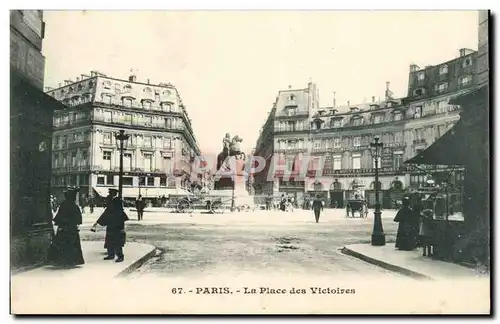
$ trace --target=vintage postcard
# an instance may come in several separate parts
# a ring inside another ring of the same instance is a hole
[[[489,11],[98,11],[10,10],[10,220],[11,314],[490,314],[490,264]]]

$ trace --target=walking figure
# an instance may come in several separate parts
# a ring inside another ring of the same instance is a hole
[[[124,212],[122,200],[117,196],[118,190],[114,189],[109,189],[108,200],[107,206],[103,213],[93,225],[91,230],[95,231],[97,225],[106,226],[105,247],[107,250],[107,256],[103,260],[113,260],[117,256],[116,262],[121,262],[124,260],[123,247],[126,241],[125,224],[129,219],[125,212]]]
[[[142,220],[143,218],[143,213],[146,205],[144,200],[143,200],[141,195],[140,194],[136,200],[135,204],[137,211],[138,217],[138,221]]]
[[[313,202],[312,204],[312,208],[314,212],[316,223],[320,222],[319,221],[321,210],[322,212],[324,208],[322,200],[321,200],[319,195],[316,195],[316,197]]]
[[[79,230],[78,226],[82,223],[82,214],[79,206],[75,203],[78,190],[77,188],[69,187],[64,194],[66,199],[61,204],[56,215],[53,220],[54,223],[57,227],[57,233],[54,235],[53,240],[48,253],[48,263],[54,265],[64,267],[72,267],[84,264],[84,261],[79,234]]]

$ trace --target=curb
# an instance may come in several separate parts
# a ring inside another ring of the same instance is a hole
[[[340,251],[344,254],[352,256],[362,260],[368,263],[378,266],[387,270],[401,274],[415,279],[434,280],[434,279],[430,277],[414,271],[398,266],[369,257],[360,253],[354,251],[344,246]]]
[[[157,248],[154,246],[152,246],[152,249],[146,254],[133,263],[123,270],[118,273],[115,277],[120,278],[124,277],[132,272],[141,266],[147,261],[153,257],[156,253]]]

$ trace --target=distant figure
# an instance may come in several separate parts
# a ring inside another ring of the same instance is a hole
[[[265,202],[266,208],[266,210],[271,210],[271,206],[273,198],[271,194],[269,194],[266,198]]]
[[[409,251],[415,249],[416,245],[416,233],[414,228],[415,220],[414,221],[415,215],[413,211],[410,207],[410,202],[408,197],[404,197],[402,202],[403,206],[397,213],[394,221],[399,223],[398,228],[395,247],[400,250]]]
[[[146,206],[146,204],[144,200],[142,199],[142,195],[139,195],[135,202],[135,204],[138,216],[138,221],[142,220],[143,218],[143,213]]]
[[[103,260],[113,260],[117,256],[116,262],[121,262],[124,260],[123,247],[126,241],[125,224],[129,219],[123,209],[122,200],[117,196],[118,190],[114,189],[109,189],[108,200],[107,206],[103,213],[93,225],[91,230],[94,231],[98,224],[106,227],[105,247],[107,250],[108,255]]]
[[[323,211],[324,208],[323,203],[319,196],[320,195],[317,195],[312,204],[312,208],[314,212],[316,223],[318,223],[320,218],[320,214],[322,210]]]
[[[282,194],[280,204],[280,210],[282,211],[286,211],[286,202],[287,200],[285,194]]]
[[[88,202],[91,215],[92,213],[93,215],[95,204],[95,198],[92,196],[90,196]]]
[[[84,264],[84,261],[79,234],[79,230],[78,226],[82,223],[82,215],[79,206],[75,203],[78,189],[74,188],[68,188],[64,194],[66,199],[62,203],[53,221],[58,227],[49,250],[48,257],[48,262],[53,265],[64,267],[72,267]]]

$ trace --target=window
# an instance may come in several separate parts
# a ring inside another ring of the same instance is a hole
[[[446,65],[442,65],[439,69],[439,75],[443,75],[448,73],[448,66]]]
[[[373,120],[374,122],[374,124],[378,124],[382,122],[382,116],[378,115],[376,115]]]
[[[287,108],[287,115],[290,116],[294,116],[296,113],[296,108]]]
[[[361,156],[358,154],[354,154],[352,157],[352,169],[360,169],[361,165]]]
[[[416,149],[416,155],[418,155],[422,153],[424,149]]]
[[[105,185],[105,176],[98,176],[97,179],[97,184],[100,185]]]
[[[154,186],[154,177],[147,177],[146,180],[146,185],[149,186]]]
[[[320,149],[321,147],[321,140],[314,140],[314,148],[316,149]]]
[[[470,58],[468,58],[464,60],[462,66],[465,68],[473,64],[472,63],[472,62]]]
[[[130,114],[126,113],[124,116],[124,123],[130,125],[132,124],[132,114]]]
[[[152,124],[152,118],[151,116],[148,116],[144,117],[144,125],[147,126],[151,126]]]
[[[437,113],[442,113],[446,112],[447,108],[447,102],[444,100],[440,101],[439,101],[437,105],[438,106],[437,109]]]
[[[418,73],[417,76],[417,80],[419,81],[423,81],[425,78],[425,73],[421,72],[422,73]]]
[[[293,157],[286,159],[286,170],[291,171],[293,170],[294,159]]]
[[[131,85],[128,84],[123,87],[123,92],[126,93],[130,93],[132,89]]]
[[[124,170],[129,171],[132,169],[132,154],[130,153],[124,153],[123,158],[123,166]]]
[[[62,146],[63,148],[67,146],[68,142],[67,137],[68,136],[64,135],[60,138],[62,138]]]
[[[421,117],[422,110],[422,106],[416,106],[415,108],[415,112],[413,117],[416,119]]]
[[[394,169],[398,170],[403,164],[403,152],[399,151],[398,152],[394,152],[393,161],[394,159]]]
[[[164,156],[163,159],[163,171],[167,174],[171,174],[172,172],[172,161],[171,157]]]
[[[107,94],[102,94],[102,99],[103,103],[108,104],[108,105],[111,104],[111,95]]]
[[[352,121],[352,125],[355,126],[360,126],[362,123],[362,118],[358,117],[353,117]]]
[[[149,172],[152,170],[152,155],[150,154],[144,154],[144,171]]]
[[[109,81],[104,81],[103,83],[104,89],[111,89],[111,82]]]
[[[87,164],[88,155],[87,151],[81,151],[81,158],[80,165],[82,166],[86,166]]]
[[[361,137],[357,136],[359,137],[354,137],[353,140],[353,145],[354,147],[358,147],[361,146]]]
[[[394,121],[398,121],[402,120],[402,114],[400,113],[395,113],[394,116]]]
[[[167,178],[165,177],[160,177],[160,186],[162,187],[166,187],[167,183]]]
[[[151,101],[143,101],[142,104],[144,109],[151,109]]]
[[[414,96],[422,96],[425,92],[425,90],[421,88],[419,89],[415,89],[413,93]]]
[[[296,141],[292,140],[290,141],[288,141],[288,149],[295,149],[296,147]]]
[[[333,127],[338,128],[336,127],[341,127],[341,120],[339,119],[334,119],[333,122]]]
[[[112,175],[107,175],[106,178],[106,185],[114,185],[114,176]]]
[[[397,143],[402,143],[403,141],[403,133],[401,132],[395,132],[394,135],[394,141]]]
[[[415,129],[415,139],[418,140],[423,140],[424,138],[424,129],[422,128],[418,129]]]
[[[470,82],[472,78],[468,76],[464,76],[459,78],[459,82],[460,86],[467,86]]]
[[[103,169],[110,170],[111,168],[111,151],[103,151],[103,157],[102,155],[103,163]]]
[[[377,161],[372,155],[372,168],[374,169],[380,167],[380,159]]]
[[[130,98],[123,98],[123,106],[127,107],[128,108],[132,107],[132,99]]]
[[[168,112],[172,111],[172,104],[168,102],[162,102],[161,105],[161,110],[164,111]]]
[[[111,139],[112,134],[108,132],[107,133],[103,133],[103,143],[106,144],[111,144],[112,142],[112,137]]]
[[[164,120],[165,124],[165,128],[170,129],[172,128],[172,119],[170,118],[165,118]]]
[[[441,93],[446,91],[448,87],[448,83],[442,83],[437,85],[436,86],[436,92]]]
[[[294,95],[290,95],[288,99],[288,101],[291,101],[295,100],[295,96]]]
[[[333,169],[336,170],[340,170],[341,168],[341,156],[339,155],[335,156],[333,156]]]
[[[338,138],[334,138],[333,143],[333,147],[336,148],[340,148],[341,146],[341,139],[337,137]]]
[[[122,179],[123,183],[123,186],[132,186],[133,184],[133,177],[124,176]]]
[[[145,136],[144,139],[144,146],[146,147],[150,147],[154,146],[152,144],[152,137],[150,136]]]
[[[437,128],[437,136],[439,137],[443,136],[447,129],[446,130],[446,125],[439,125]]]
[[[104,111],[103,116],[104,114],[104,121],[107,122],[111,122],[112,120],[112,115],[111,111]]]
[[[71,165],[72,167],[76,167],[77,165],[77,163],[76,152],[72,152],[71,155]]]
[[[173,148],[172,147],[172,142],[171,138],[163,138],[163,147],[169,149]]]

